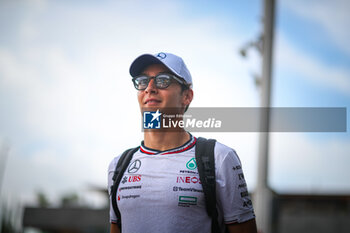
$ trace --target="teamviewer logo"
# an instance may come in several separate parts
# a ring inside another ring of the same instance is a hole
[[[156,112],[152,112],[148,111],[143,112],[143,128],[146,129],[160,129],[161,127],[161,114],[158,109]]]

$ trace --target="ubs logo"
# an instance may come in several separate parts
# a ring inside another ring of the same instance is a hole
[[[128,168],[128,173],[135,173],[140,169],[141,165],[141,161],[137,159],[131,163]]]

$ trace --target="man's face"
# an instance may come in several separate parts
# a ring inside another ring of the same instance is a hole
[[[142,91],[138,91],[138,100],[141,110],[146,109],[150,110],[151,109],[161,109],[172,108],[178,113],[183,113],[185,106],[189,105],[192,100],[192,95],[193,93],[191,89],[189,90],[181,91],[181,85],[176,80],[172,80],[172,83],[165,89],[159,89],[155,86],[154,79],[151,79],[146,89]],[[154,77],[160,73],[172,73],[162,64],[154,64],[147,67],[142,73],[150,77]]]

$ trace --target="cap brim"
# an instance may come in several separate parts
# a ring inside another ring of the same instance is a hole
[[[129,72],[132,77],[134,77],[141,74],[144,69],[148,66],[154,64],[163,64],[160,60],[153,55],[151,54],[143,54],[134,60],[130,67]]]

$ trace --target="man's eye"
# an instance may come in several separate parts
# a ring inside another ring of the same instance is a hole
[[[163,88],[167,87],[170,83],[170,79],[165,79],[167,78],[161,79],[163,78],[157,80],[157,85],[162,88]]]
[[[157,81],[159,83],[165,83],[169,80],[166,78],[158,78]]]
[[[140,85],[144,85],[148,83],[146,82],[149,80],[145,79],[141,79],[139,80],[138,81],[139,86]]]

